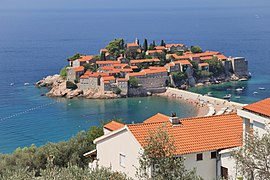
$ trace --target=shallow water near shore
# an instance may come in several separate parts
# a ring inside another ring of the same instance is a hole
[[[101,120],[109,120],[114,117],[118,118],[122,118],[125,123],[138,123],[159,112],[168,115],[175,111],[179,117],[189,117],[197,114],[197,108],[195,108],[190,104],[185,104],[175,99],[171,99],[164,97],[159,97],[155,96],[149,97],[127,98],[102,100],[86,99],[78,99],[50,98],[39,95],[47,91],[45,87],[40,89],[32,86],[14,86],[12,90],[22,97],[13,99],[14,104],[16,104],[16,108],[12,107],[1,107],[6,110],[1,112],[0,141],[0,152],[5,153],[11,152],[18,147],[30,146],[31,144],[42,145],[49,141],[58,142],[56,141],[66,140],[79,131],[86,130],[91,126],[96,125],[100,125]]]

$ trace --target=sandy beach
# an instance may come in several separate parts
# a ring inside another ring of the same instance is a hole
[[[166,92],[164,93],[158,94],[158,96],[163,96],[172,98],[177,99],[186,103],[192,104],[195,108],[199,108],[198,109],[197,117],[226,114],[231,113],[238,111],[236,110],[241,108],[246,104],[242,104],[222,99],[206,96],[199,94],[182,90],[172,88],[168,88]]]

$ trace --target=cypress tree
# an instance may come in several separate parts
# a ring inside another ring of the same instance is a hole
[[[161,42],[160,46],[165,46],[165,44],[164,40],[161,40]]]
[[[147,39],[144,39],[143,47],[143,51],[146,52],[148,49],[148,44]]]
[[[152,42],[154,43],[152,43],[154,47],[156,46],[155,41]]]

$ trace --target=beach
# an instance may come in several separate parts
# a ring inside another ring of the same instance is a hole
[[[192,104],[195,108],[198,108],[197,118],[198,117],[224,114],[233,113],[237,111],[237,109],[241,109],[245,104],[238,103],[226,100],[199,94],[187,91],[177,89],[173,88],[168,88],[165,93],[158,94],[158,96],[163,96],[171,98],[177,99],[186,103]]]

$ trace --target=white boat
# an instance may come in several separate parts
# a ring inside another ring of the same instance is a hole
[[[241,78],[241,79],[238,80],[240,81],[247,81],[249,79],[245,78]]]
[[[253,92],[253,94],[258,94],[258,92]]]
[[[29,85],[29,83],[24,83],[25,86]]]
[[[10,83],[10,86],[13,86],[14,84],[15,83]]]
[[[265,88],[264,87],[260,87],[257,89],[261,90],[265,90]]]
[[[240,96],[235,96],[235,99],[240,99]]]
[[[228,94],[223,97],[225,99],[230,99],[231,98],[231,94]]]
[[[207,95],[209,96],[213,96],[212,92],[208,92]]]
[[[237,92],[241,92],[245,89],[243,88],[237,88],[236,90]]]

